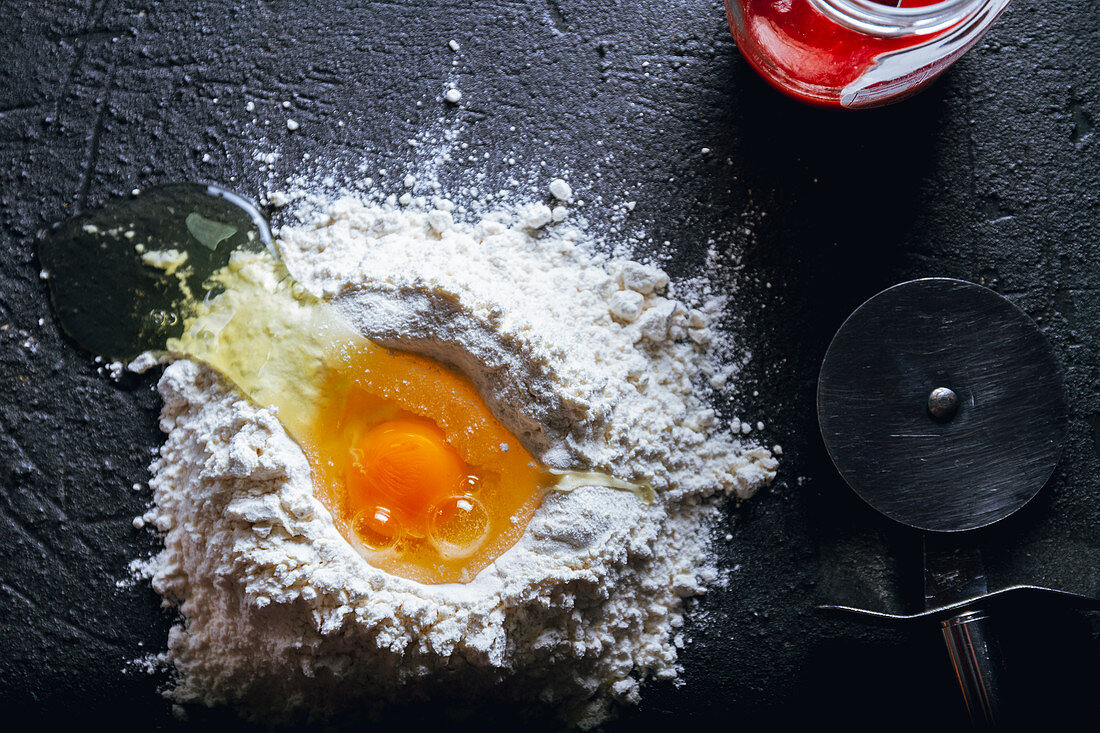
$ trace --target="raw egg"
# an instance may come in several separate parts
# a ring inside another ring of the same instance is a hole
[[[375,567],[424,583],[467,582],[519,539],[546,492],[593,484],[628,490],[648,499],[649,488],[602,474],[554,471],[542,466],[488,408],[471,379],[436,360],[379,346],[349,326],[332,307],[298,284],[274,255],[274,245],[260,213],[237,196],[217,187],[182,184],[152,190],[66,222],[40,243],[55,308],[67,332],[88,348],[111,359],[128,360],[148,350],[199,359],[216,369],[256,404],[275,409],[283,426],[302,448],[310,462],[315,492],[346,539]]]

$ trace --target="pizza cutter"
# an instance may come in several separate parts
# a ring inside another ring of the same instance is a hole
[[[846,320],[827,349],[818,380],[817,405],[820,430],[833,463],[850,487],[875,510],[904,526],[920,531],[924,540],[924,612],[906,616],[840,606],[823,607],[886,621],[926,619],[938,622],[972,722],[995,725],[1003,700],[998,682],[1000,661],[990,613],[1000,601],[1034,595],[1093,603],[1093,599],[1035,586],[1018,585],[989,591],[979,550],[970,533],[1009,517],[1031,500],[1048,480],[1059,460],[1067,430],[1067,405],[1062,374],[1050,344],[1034,322],[1007,299],[985,287],[956,279],[932,278],[900,283],[869,299]]]

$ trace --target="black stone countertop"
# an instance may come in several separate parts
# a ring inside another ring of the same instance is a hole
[[[598,229],[606,205],[638,201],[627,226],[645,229],[653,243],[634,251],[678,276],[709,276],[733,293],[730,312],[753,358],[725,415],[765,422],[762,441],[783,446],[781,473],[773,487],[728,515],[730,542],[717,545],[732,582],[693,603],[682,685],[650,684],[640,707],[624,711],[613,731],[651,723],[723,726],[800,723],[953,727],[963,716],[935,629],[867,627],[815,611],[817,602],[846,601],[884,608],[911,608],[919,597],[919,539],[883,522],[844,487],[821,448],[813,407],[817,367],[833,332],[856,305],[885,286],[916,277],[942,274],[983,283],[1012,298],[1045,329],[1064,367],[1072,413],[1068,445],[1055,477],[1038,499],[997,529],[983,533],[993,584],[1033,582],[1100,596],[1100,329],[1100,139],[1100,14],[1091,0],[1016,0],[985,39],[930,90],[899,106],[858,114],[822,112],[787,101],[758,80],[737,52],[718,1],[616,2],[611,0],[304,2],[273,0],[52,0],[48,3],[8,0],[0,29],[0,462],[0,707],[68,721],[170,727],[175,719],[156,689],[165,682],[129,662],[162,649],[173,617],[146,584],[118,585],[132,559],[156,551],[157,537],[130,524],[148,505],[147,466],[160,441],[153,373],[114,384],[57,332],[32,246],[33,234],[47,224],[134,188],[176,180],[214,180],[256,198],[274,181],[323,165],[347,176],[361,160],[391,173],[379,182],[397,191],[407,163],[424,156],[406,142],[430,130],[457,129],[493,189],[512,176],[544,184],[564,170],[587,205],[578,208]],[[1049,723],[1100,712],[1100,629],[1096,613],[1028,609],[1003,616],[1003,636],[1016,687],[1016,723]],[[457,185],[474,170],[455,165],[442,168],[444,187]],[[465,93],[457,109],[439,100],[450,80]],[[191,722],[225,723],[226,716],[191,710]],[[256,150],[280,152],[269,170],[254,158]],[[709,239],[719,253],[717,267],[705,261]]]

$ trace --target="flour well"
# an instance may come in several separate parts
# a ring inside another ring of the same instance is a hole
[[[557,468],[591,469],[654,484],[658,498],[649,505],[628,492],[588,486],[546,498],[520,541],[467,585],[421,585],[370,567],[337,531],[328,512],[313,495],[308,463],[272,413],[240,398],[213,371],[186,360],[169,364],[160,382],[166,443],[153,467],[154,506],[142,519],[165,532],[165,548],[148,566],[153,585],[184,617],[171,632],[167,657],[179,674],[170,695],[180,703],[231,704],[251,716],[274,721],[314,718],[420,699],[451,708],[497,700],[542,706],[570,722],[588,726],[604,719],[616,702],[635,702],[644,679],[676,677],[684,598],[700,593],[718,576],[707,552],[720,496],[748,497],[771,479],[777,466],[769,451],[744,441],[708,407],[709,390],[731,373],[707,351],[715,336],[708,326],[723,302],[686,303],[671,296],[676,284],[656,268],[600,255],[581,230],[558,223],[550,208],[538,202],[489,215],[474,223],[455,222],[455,207],[444,199],[416,211],[345,197],[280,196],[294,205],[293,221],[277,233],[289,270],[308,288],[333,302],[348,321],[377,342],[431,356],[471,376],[495,413],[537,457]]]

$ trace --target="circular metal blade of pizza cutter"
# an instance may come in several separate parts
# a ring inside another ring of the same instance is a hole
[[[820,372],[817,400],[820,430],[835,466],[854,491],[877,511],[904,525],[929,532],[960,532],[985,527],[1012,514],[1034,497],[1050,477],[1060,457],[1067,429],[1067,407],[1061,370],[1047,339],[1029,317],[1004,297],[980,285],[944,277],[905,282],[883,291],[860,306],[841,327],[829,347]],[[937,416],[937,389],[948,390],[956,396],[952,414]]]

